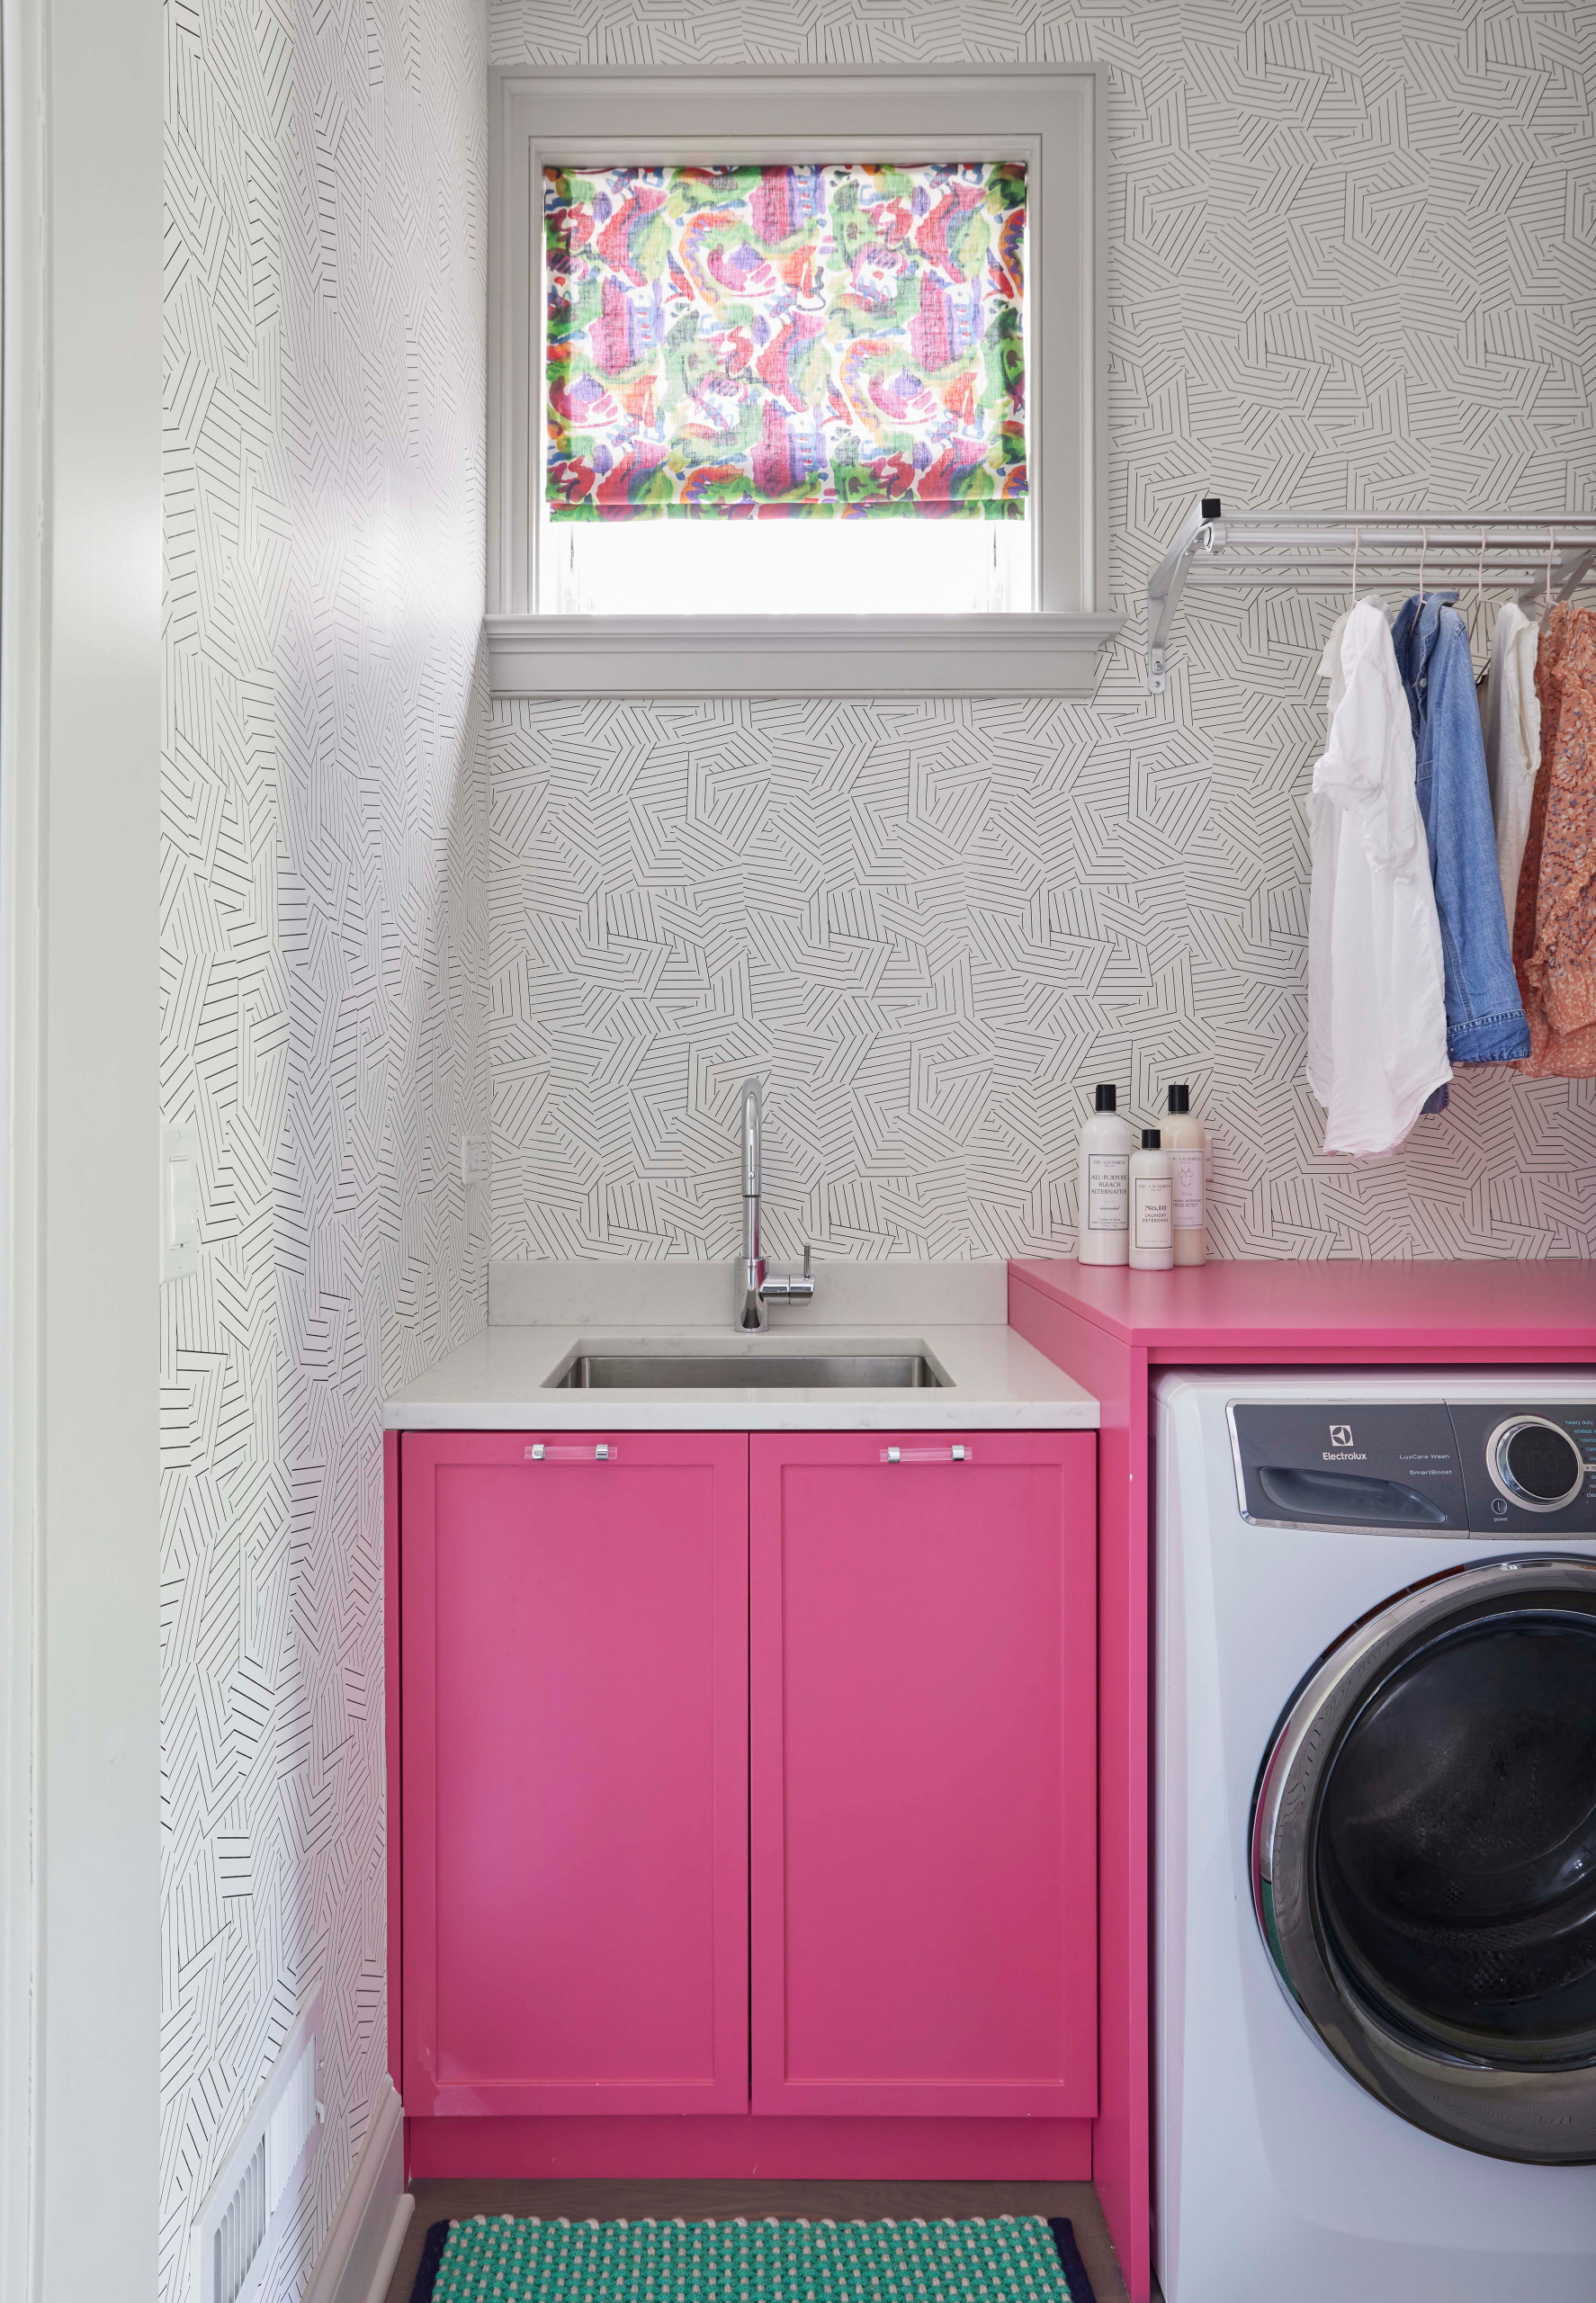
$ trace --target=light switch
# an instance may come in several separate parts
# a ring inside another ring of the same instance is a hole
[[[163,1130],[161,1160],[162,1230],[161,1278],[163,1282],[190,1276],[197,1270],[200,1231],[199,1159],[197,1132],[191,1126],[179,1126]]]

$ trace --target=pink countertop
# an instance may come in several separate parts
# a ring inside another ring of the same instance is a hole
[[[1403,1352],[1419,1362],[1430,1354],[1498,1349],[1583,1361],[1596,1358],[1596,1262],[1587,1260],[1218,1261],[1196,1268],[1152,1273],[1060,1259],[1011,1260],[1009,1275],[1125,1343],[1154,1350],[1327,1350]]]

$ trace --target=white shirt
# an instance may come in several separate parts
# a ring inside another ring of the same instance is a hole
[[[1511,602],[1502,606],[1495,625],[1484,721],[1484,743],[1504,909],[1511,939],[1535,778],[1540,757],[1539,701],[1534,686],[1534,671],[1539,629]]]
[[[1328,747],[1315,766],[1309,811],[1312,852],[1307,1078],[1327,1115],[1324,1151],[1367,1160],[1388,1156],[1404,1141],[1430,1093],[1452,1077],[1447,1052],[1442,945],[1424,831],[1415,791],[1416,764],[1412,728],[1384,605],[1372,596],[1360,601],[1332,631],[1320,671],[1331,678]]]

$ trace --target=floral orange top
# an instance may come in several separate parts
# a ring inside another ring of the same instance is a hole
[[[1596,612],[1561,605],[1553,611],[1543,633],[1535,670],[1541,711],[1542,757],[1537,778],[1514,919],[1513,954],[1531,1035],[1531,1053],[1518,1067],[1529,1077],[1596,1077]]]

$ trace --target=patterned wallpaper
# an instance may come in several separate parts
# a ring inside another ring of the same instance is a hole
[[[324,2128],[312,2200],[267,2280],[266,2303],[299,2293],[361,2146],[385,2068],[380,1396],[482,1323],[485,1242],[469,1238],[456,1139],[486,1129],[483,572],[485,21],[478,0],[168,0],[167,653],[163,942],[165,1115],[196,1126],[202,1152],[203,1246],[198,1276],[163,1290],[166,1397],[163,1700],[165,1822],[162,2295],[187,2295],[189,2222],[302,2000],[325,1986]]]
[[[1219,594],[1187,614],[1168,694],[1149,699],[1140,678],[1136,596],[1190,500],[1212,488],[1235,504],[1409,509],[1596,507],[1596,211],[1589,122],[1596,92],[1596,11],[1500,0],[1359,0],[1329,10],[1258,0],[493,0],[489,48],[495,63],[1098,59],[1109,64],[1112,585],[1134,620],[1091,706],[1037,703],[497,704],[490,719],[494,1254],[729,1257],[739,1224],[731,1109],[744,1074],[767,1071],[773,1253],[949,1257],[1072,1247],[1074,1134],[1094,1079],[1116,1078],[1137,1114],[1155,1116],[1167,1080],[1185,1077],[1215,1132],[1215,1240],[1231,1256],[1571,1255],[1596,1253],[1596,1088],[1469,1072],[1393,1161],[1364,1169],[1322,1156],[1323,1120],[1305,1088],[1306,780],[1323,726],[1316,666],[1332,602]]]
[[[1228,596],[1189,615],[1168,695],[1143,695],[1132,636],[1095,703],[486,705],[480,659],[485,139],[482,0],[168,0],[168,623],[163,924],[165,1112],[200,1134],[204,1242],[198,1277],[166,1288],[164,2296],[182,2291],[189,2218],[301,2000],[326,1986],[327,2128],[310,2208],[273,2272],[267,2303],[297,2292],[358,2151],[384,2066],[379,1396],[480,1323],[484,1258],[458,1183],[457,1137],[493,1120],[495,1253],[726,1256],[735,1235],[731,1102],[749,1068],[769,1070],[774,1251],[951,1256],[1067,1244],[1080,1087],[1107,1072],[1149,1114],[1167,1077],[1188,1076],[1217,1133],[1215,1231],[1229,1253],[1596,1253],[1596,1089],[1469,1075],[1396,1160],[1367,1170],[1322,1160],[1302,1069],[1306,850],[1299,801],[1320,724],[1314,668],[1327,604]],[[1114,586],[1129,601],[1200,487],[1245,501],[1552,507],[1596,502],[1589,379],[1596,310],[1589,130],[1596,18],[1576,4],[1096,5],[1066,0],[498,0],[489,31],[497,61],[1102,58],[1110,64]]]

